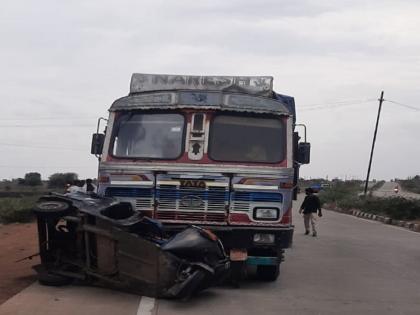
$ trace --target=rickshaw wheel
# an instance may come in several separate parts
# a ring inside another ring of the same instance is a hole
[[[39,216],[46,217],[55,216],[53,217],[61,216],[67,214],[70,209],[70,205],[67,203],[63,201],[51,200],[42,200],[38,202],[37,202],[34,208],[33,209],[34,213]]]
[[[40,284],[47,286],[62,286],[70,284],[73,282],[73,279],[60,275],[50,273],[46,271],[44,272],[38,273],[38,280]]]

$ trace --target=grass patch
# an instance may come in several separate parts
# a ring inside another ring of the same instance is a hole
[[[370,197],[362,201],[359,208],[364,211],[375,214],[382,214],[397,220],[413,220],[420,219],[420,200],[406,199],[401,197],[383,198],[374,198]]]
[[[404,190],[415,193],[420,194],[420,176],[418,175],[416,175],[416,176],[410,179],[404,180],[398,180],[398,182]]]
[[[359,200],[358,195],[362,190],[361,181],[347,181],[343,182],[336,182],[330,187],[323,190],[319,193],[319,197],[321,201],[321,204],[329,203],[333,203],[340,207],[344,209],[356,208],[358,200]]]
[[[34,216],[32,212],[32,209],[39,196],[27,196],[29,197],[11,198],[0,198],[0,222],[3,223],[24,222],[28,222],[32,220]]]
[[[378,189],[382,187],[385,182],[384,180],[380,180],[382,181],[377,181],[373,186],[369,188],[369,191],[373,191]]]
[[[373,197],[369,194],[366,198],[359,193],[363,191],[360,184],[343,182],[336,185],[323,191],[319,195],[322,203],[334,204],[338,207],[345,210],[352,209],[358,209],[362,211],[379,215],[384,215],[396,220],[416,220],[420,219],[420,200],[408,199],[400,197],[383,198]]]

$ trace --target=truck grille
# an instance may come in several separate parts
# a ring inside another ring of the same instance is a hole
[[[251,210],[251,206],[256,203],[282,203],[283,197],[281,193],[273,192],[254,192],[236,191],[232,193],[231,206],[232,211],[242,211],[247,212]]]
[[[131,198],[135,198],[135,210],[152,210],[153,204],[153,188],[146,188],[124,187],[108,187],[105,191],[105,196],[110,197]]]
[[[156,218],[162,220],[178,220],[182,221],[213,222],[225,222],[225,213],[216,213],[202,212],[188,211],[190,212],[184,211],[158,211]]]
[[[156,216],[160,219],[196,221],[212,221],[219,222],[225,220],[226,206],[228,205],[229,193],[227,187],[211,187],[199,188],[195,187],[187,188],[183,188],[173,185],[159,185],[156,191],[156,199],[158,203]]]

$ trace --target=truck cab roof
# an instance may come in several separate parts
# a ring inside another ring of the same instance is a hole
[[[129,95],[116,100],[111,106],[110,111],[153,109],[175,109],[182,108],[205,109],[258,113],[293,116],[295,120],[295,112],[294,97],[278,94],[273,91],[273,78],[269,76],[201,76],[148,74],[134,73],[131,79]]]

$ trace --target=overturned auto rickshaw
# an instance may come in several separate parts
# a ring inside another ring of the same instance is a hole
[[[168,239],[163,234],[159,221],[150,219],[133,210],[130,203],[124,203],[111,198],[79,193],[69,195],[54,194],[41,197],[34,208],[37,219],[41,264],[35,267],[41,284],[57,286],[75,282],[86,284],[102,285],[148,296],[170,298],[186,298],[218,282],[228,274],[229,262],[221,242],[212,232],[192,225]]]

